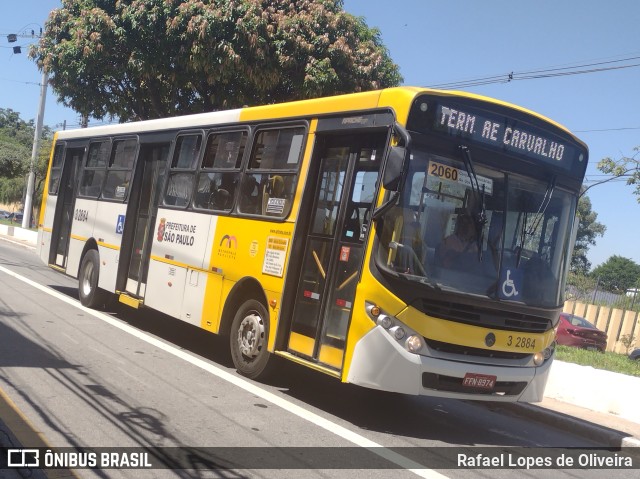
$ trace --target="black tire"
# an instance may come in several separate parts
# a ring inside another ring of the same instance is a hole
[[[108,297],[108,293],[98,287],[99,271],[100,266],[99,259],[99,255],[97,250],[92,249],[86,252],[81,262],[78,277],[78,291],[81,304],[86,307],[93,308],[101,307],[106,304]]]
[[[240,306],[233,320],[230,332],[230,349],[233,362],[238,372],[242,375],[251,379],[266,379],[270,374],[272,368],[268,367],[274,363],[268,348],[269,326],[269,315],[267,309],[261,302],[254,300],[248,300]]]

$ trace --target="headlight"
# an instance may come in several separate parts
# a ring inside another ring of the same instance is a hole
[[[381,327],[396,341],[406,350],[412,353],[417,354],[424,348],[424,341],[421,335],[409,327],[403,324],[397,319],[372,302],[366,301],[365,304],[367,314],[377,325]]]
[[[393,322],[391,318],[388,316],[384,315],[380,315],[377,320],[378,322],[383,328],[388,330],[392,326]]]
[[[546,360],[550,358],[555,350],[556,342],[554,341],[550,346],[543,351],[543,352],[545,359]]]
[[[394,337],[398,340],[400,340],[405,337],[405,333],[404,329],[400,327],[397,327],[393,329],[393,331]]]
[[[539,353],[535,353],[533,358],[535,366],[540,366],[544,361],[545,360],[545,356],[544,352],[537,352]]]
[[[411,335],[407,340],[406,342],[406,346],[409,352],[416,353],[422,348],[422,340],[419,336],[415,335]]]

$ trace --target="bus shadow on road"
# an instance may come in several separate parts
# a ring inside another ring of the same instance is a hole
[[[290,400],[306,405],[367,431],[401,437],[419,444],[423,441],[437,441],[445,444],[466,445],[527,446],[533,445],[523,437],[523,431],[542,430],[543,426],[504,413],[492,403],[488,403],[421,396],[411,396],[374,390],[349,384],[342,383],[337,379],[301,366],[277,356],[272,356],[277,363],[275,374],[267,380],[257,383],[267,389],[272,389]],[[228,338],[213,334],[202,329],[156,311],[145,309],[136,310],[114,301],[100,311],[129,325],[212,362],[230,372],[235,371],[229,352]],[[52,285],[51,287],[71,298],[78,299],[77,288]],[[549,435],[543,432],[539,436],[541,446],[567,446],[563,443],[556,443],[552,437],[545,439]]]

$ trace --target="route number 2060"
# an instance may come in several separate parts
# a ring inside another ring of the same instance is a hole
[[[458,181],[458,175],[459,177],[458,169],[439,163],[431,161],[429,162],[428,173],[430,175],[435,176],[449,180]]]

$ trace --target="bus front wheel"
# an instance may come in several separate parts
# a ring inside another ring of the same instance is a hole
[[[87,251],[82,260],[80,267],[78,276],[79,288],[79,298],[82,305],[91,308],[95,308],[105,304],[107,297],[107,292],[98,288],[99,270],[100,266],[98,250],[92,249]]]
[[[268,374],[268,365],[271,356],[267,347],[269,332],[269,317],[267,309],[261,302],[254,300],[248,300],[241,305],[236,314],[232,323],[230,334],[230,347],[233,363],[240,374],[251,379],[265,378]]]

